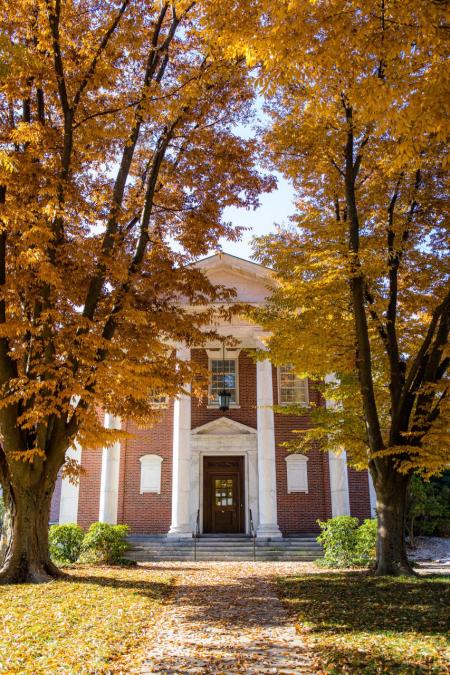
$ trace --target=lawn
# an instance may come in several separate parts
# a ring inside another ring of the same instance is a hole
[[[285,603],[298,617],[298,629],[317,658],[317,673],[395,673],[410,674],[450,672],[449,630],[450,577],[402,578],[377,578],[364,572],[328,573],[283,577],[278,580]]]
[[[162,572],[144,568],[98,567],[76,566],[67,571],[67,578],[41,585],[24,584],[0,588],[0,673],[66,674],[120,672],[130,672],[129,664],[139,660],[139,649],[143,643],[143,636],[154,624],[163,600],[171,589],[171,578]]]

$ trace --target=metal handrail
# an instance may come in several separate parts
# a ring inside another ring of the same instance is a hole
[[[195,531],[194,530],[192,534],[194,541],[194,560],[197,561],[197,541],[200,537],[200,509],[197,510],[196,520]]]
[[[253,557],[254,563],[256,560],[256,531],[254,527],[254,525],[251,507],[249,510],[249,523],[250,533],[252,537],[253,541]]]

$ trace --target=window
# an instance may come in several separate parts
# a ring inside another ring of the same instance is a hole
[[[308,493],[308,484],[307,465],[308,459],[306,456],[298,454],[292,454],[285,457],[287,474],[287,493],[300,492]]]
[[[168,407],[168,396],[163,394],[157,389],[152,389],[150,392],[149,399],[151,407],[157,409],[163,409]]]
[[[237,404],[238,400],[237,393],[237,359],[227,359],[223,360],[211,359],[210,364],[211,377],[210,386],[210,401],[214,404],[218,404],[218,392],[225,388],[230,392],[231,396],[230,400],[232,404]]]
[[[295,373],[291,365],[284,365],[279,367],[278,372],[278,377],[279,405],[285,405],[294,404],[308,405],[309,401],[308,378],[299,378]]]
[[[148,454],[139,458],[141,465],[141,470],[140,493],[153,493],[160,494],[161,490],[161,467],[163,458],[157,455],[152,454]]]
[[[215,505],[220,507],[221,506],[233,506],[233,479],[215,479]]]

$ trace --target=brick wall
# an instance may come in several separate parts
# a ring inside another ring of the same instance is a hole
[[[279,444],[293,439],[292,431],[296,429],[308,429],[311,423],[308,408],[303,415],[299,416],[284,415],[279,413],[275,413],[275,429],[278,517],[279,527],[284,534],[305,533],[317,532],[319,529],[316,523],[317,518],[326,519],[331,517],[331,505],[329,481],[328,456],[316,447],[312,448],[307,454],[308,458],[307,468],[308,474],[308,493],[287,493],[287,477],[285,457],[290,453]],[[310,401],[319,404],[324,404],[320,399],[320,395],[310,381],[309,386],[309,393]],[[273,389],[274,403],[278,404],[278,392],[277,369],[273,367]]]
[[[129,525],[133,533],[166,533],[170,527],[171,517],[172,469],[172,454],[173,402],[163,413],[160,421],[150,429],[140,429],[130,421],[125,426],[126,431],[133,433],[133,438],[127,439],[123,445],[121,456],[118,522]],[[139,458],[147,454],[157,454],[163,458],[161,469],[161,494],[150,493],[140,494],[140,477],[141,465]]]
[[[133,533],[166,533],[170,527],[171,515],[173,404],[172,402],[159,421],[152,429],[140,429],[128,421],[125,428],[134,435],[122,444],[121,455],[118,514],[118,522],[129,525]],[[290,440],[294,429],[306,428],[311,424],[309,412],[306,408],[304,415],[298,417],[275,414],[276,465],[279,527],[284,534],[318,532],[317,519],[331,518],[331,503],[329,483],[328,455],[315,447],[308,454],[308,493],[287,494],[286,457],[288,452],[279,445],[284,441]],[[84,528],[98,519],[102,452],[83,449],[82,463],[86,473],[80,480],[79,522]],[[254,428],[257,424],[256,397],[256,365],[248,352],[243,350],[239,353],[239,408],[231,409],[225,413],[226,417]],[[360,518],[370,517],[370,508],[367,472],[358,472],[349,468],[349,480],[351,513]],[[140,494],[140,457],[146,454],[156,454],[162,456],[161,494]],[[206,397],[203,401],[193,398],[192,403],[192,429],[225,415],[221,410],[207,408]],[[208,366],[208,358],[205,349],[192,350],[192,358],[204,366]],[[319,393],[310,382],[310,400],[318,404],[323,404]],[[277,369],[273,367],[274,402],[278,403],[277,388]]]
[[[91,523],[98,521],[102,456],[102,449],[91,450],[83,447],[81,457],[81,463],[84,471],[80,478],[78,510],[78,524],[85,528],[89,527]]]
[[[371,517],[370,498],[368,476],[367,471],[358,471],[348,466],[348,475],[350,502],[350,507],[351,515],[357,517],[361,520]]]

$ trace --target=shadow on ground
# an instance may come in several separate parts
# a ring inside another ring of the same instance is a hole
[[[280,589],[287,606],[296,615],[300,631],[304,633],[314,646],[315,651],[327,665],[327,672],[355,672],[372,673],[391,672],[412,673],[447,672],[445,653],[449,627],[450,577],[436,575],[416,578],[378,578],[368,574],[346,572],[286,577],[279,580]]]

